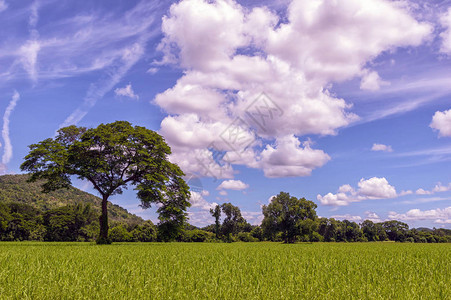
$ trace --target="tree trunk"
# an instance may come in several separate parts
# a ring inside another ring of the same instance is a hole
[[[97,240],[97,244],[110,244],[111,242],[108,237],[108,232],[109,228],[108,223],[108,213],[107,209],[108,199],[108,195],[104,195],[102,201],[102,210],[100,218],[99,216],[100,226],[100,232],[99,237]]]

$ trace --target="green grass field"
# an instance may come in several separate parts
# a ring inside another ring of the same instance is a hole
[[[451,244],[352,243],[322,243],[289,245],[274,243],[193,244],[183,243],[128,243],[102,246],[86,243],[12,243],[2,242],[0,246],[0,299],[451,299]]]

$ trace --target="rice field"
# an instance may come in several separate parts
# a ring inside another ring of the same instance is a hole
[[[229,244],[213,243],[121,243],[105,246],[86,243],[64,243],[2,242],[0,246],[0,299],[451,299],[451,244],[346,243],[321,243],[288,245],[275,243],[237,243]]]

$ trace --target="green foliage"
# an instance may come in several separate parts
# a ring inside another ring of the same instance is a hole
[[[225,217],[222,224],[221,229],[222,234],[227,242],[232,242],[232,234],[238,233],[239,228],[246,223],[245,219],[241,216],[241,212],[239,208],[235,206],[230,203],[223,203],[221,206],[222,212],[224,213]]]
[[[182,178],[183,173],[178,166],[169,162],[167,157],[171,152],[169,147],[158,133],[140,126],[133,126],[125,120],[107,124],[101,124],[97,127],[88,129],[81,127],[72,126],[61,128],[55,138],[50,138],[29,146],[30,151],[20,169],[31,173],[30,181],[45,180],[42,186],[44,193],[70,187],[72,174],[80,179],[89,181],[102,197],[101,208],[99,243],[108,243],[108,199],[111,195],[120,194],[130,185],[134,186],[143,208],[149,207],[154,203],[162,204],[159,208],[161,232],[168,235],[169,239],[179,235],[186,219],[185,209],[190,206],[189,201],[189,188]]]
[[[133,240],[133,238],[132,234],[128,232],[126,228],[123,227],[123,225],[119,225],[119,226],[114,227],[109,230],[108,237],[112,242],[129,242]]]
[[[90,204],[92,210],[96,215],[97,220],[100,214],[100,210],[102,199],[86,192],[80,190],[71,186],[67,189],[62,189],[52,192],[42,193],[41,185],[45,182],[41,180],[34,182],[29,182],[30,175],[4,175],[0,177],[0,205],[3,203],[21,203],[29,205],[35,208],[39,211],[46,211],[66,206],[75,206],[81,204],[85,205]],[[129,226],[142,223],[143,219],[131,213],[119,206],[108,202],[108,214],[112,222],[118,222],[127,224]],[[98,227],[96,234],[98,236]]]
[[[237,238],[239,241],[246,242],[258,242],[258,239],[252,236],[252,234],[248,232],[240,232],[237,234]]]
[[[304,223],[303,221],[316,219],[316,205],[315,203],[304,198],[296,199],[298,198],[288,195],[290,193],[280,192],[277,196],[273,197],[269,205],[263,205],[262,209],[264,218],[262,222],[262,228],[265,235],[269,240],[274,240],[277,233],[281,232],[284,243],[291,243],[295,242],[297,236],[304,234],[310,234],[312,229],[310,224]]]
[[[45,240],[50,241],[66,241],[89,240],[93,237],[85,230],[81,229],[97,221],[97,215],[91,210],[91,206],[88,204],[85,206],[79,204],[75,206],[67,206],[58,208],[44,212],[43,221],[46,231]]]
[[[209,242],[214,241],[215,236],[213,233],[198,229],[193,229],[195,230],[186,230],[183,232],[182,241],[185,242]]]
[[[215,227],[214,231],[216,235],[216,238],[220,239],[220,225],[221,207],[218,205],[216,205],[214,209],[210,209],[210,213],[215,219]]]
[[[157,229],[155,225],[150,221],[147,221],[140,225],[138,225],[131,231],[132,239],[133,241],[144,242],[156,242],[157,240]]]

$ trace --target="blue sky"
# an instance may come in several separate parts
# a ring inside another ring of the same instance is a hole
[[[327,0],[279,1],[221,1],[183,0],[179,2],[135,1],[16,1],[0,0],[0,81],[2,128],[0,153],[2,174],[20,173],[19,167],[31,144],[52,136],[58,128],[68,125],[94,127],[101,123],[123,120],[157,131],[164,136],[173,151],[170,159],[184,170],[193,189],[190,222],[201,227],[213,222],[208,212],[212,206],[229,201],[239,206],[248,221],[257,225],[261,220],[261,206],[281,191],[314,201],[318,206],[317,215],[360,222],[367,218],[376,221],[398,219],[414,227],[451,227],[451,20],[451,1],[445,1]],[[154,210],[141,210],[132,190],[111,200],[144,218],[156,219]],[[92,192],[90,186],[75,180],[76,186]]]

